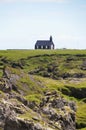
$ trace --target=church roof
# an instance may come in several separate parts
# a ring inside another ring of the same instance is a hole
[[[38,40],[36,43],[37,46],[41,46],[39,45],[44,46],[54,45],[54,43],[49,40]]]

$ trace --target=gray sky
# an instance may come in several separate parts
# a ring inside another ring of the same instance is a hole
[[[49,39],[50,35],[54,36],[53,37],[53,40],[55,44],[56,48],[84,49],[86,49],[86,0],[0,0],[0,49],[33,49],[35,44],[36,40],[44,39],[45,40]]]

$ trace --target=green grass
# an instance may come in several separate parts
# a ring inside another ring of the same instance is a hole
[[[86,50],[51,50],[53,51],[49,50],[3,50],[5,51],[0,51],[0,57],[1,69],[2,69],[4,65],[9,64],[13,65],[14,63],[22,66],[25,72],[30,71],[28,72],[33,71],[36,69],[37,69],[42,66],[45,70],[37,73],[40,74],[43,76],[45,72],[47,72],[48,67],[52,65],[56,65],[54,72],[55,73],[57,68],[59,76],[66,72],[67,73],[74,74],[76,71],[76,73],[81,72],[79,73],[84,73],[86,72],[80,69],[80,65],[81,65],[83,61],[84,60],[82,59],[86,57]],[[68,62],[68,64],[66,60],[71,58],[74,59],[69,61],[71,62]],[[56,78],[58,78],[57,74],[56,73]],[[1,74],[2,76],[2,71]]]
[[[79,126],[82,125],[86,127],[86,104],[82,102],[78,102],[77,105],[77,117],[76,115],[77,122]]]
[[[58,92],[67,99],[70,100],[74,100],[76,103],[78,107],[77,108],[77,112],[76,116],[77,122],[78,125],[82,124],[86,124],[86,103],[83,102],[83,99],[79,99],[74,97],[75,96],[70,96],[66,95],[69,94],[71,90],[71,88],[73,88],[77,89],[77,91],[81,89],[86,88],[86,77],[84,78],[73,78],[74,74],[78,74],[80,73],[86,75],[86,70],[81,69],[81,67],[83,63],[83,61],[86,61],[86,50],[4,50],[0,51],[0,77],[2,77],[3,73],[3,67],[6,66],[11,66],[16,63],[17,66],[14,67],[16,68],[8,67],[9,72],[10,70],[12,74],[15,74],[20,76],[20,79],[15,82],[16,86],[23,92],[26,99],[30,101],[35,101],[38,103],[40,103],[40,99],[43,98],[43,93],[46,91],[54,91],[54,90]],[[66,78],[68,79],[63,79],[62,77],[64,73],[66,73],[70,74],[71,77]],[[28,75],[29,72],[33,72],[33,75]],[[66,93],[65,95],[63,92],[64,90]],[[21,71],[20,67],[21,65],[22,69]],[[85,128],[84,128],[80,130],[85,130]],[[1,96],[1,91],[0,94]]]
[[[42,95],[37,93],[38,94],[31,94],[30,96],[30,94],[26,96],[25,95],[25,99],[29,101],[33,101],[37,103],[38,104],[39,104],[42,98]]]
[[[50,55],[55,54],[59,54],[64,55],[62,54],[66,55],[65,54],[71,55],[75,55],[79,54],[82,55],[86,55],[86,50],[51,50],[53,51],[49,50],[0,50],[0,57],[4,57],[2,56],[9,58],[7,59],[16,61],[22,58],[25,58],[33,56],[42,55],[46,54]]]
[[[80,130],[86,130],[86,126],[85,128],[79,129]]]
[[[0,130],[3,130],[1,127]]]

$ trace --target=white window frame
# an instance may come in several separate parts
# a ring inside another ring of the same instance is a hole
[[[48,47],[49,46],[46,46],[46,50]]]

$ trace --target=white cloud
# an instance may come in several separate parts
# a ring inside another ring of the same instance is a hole
[[[22,2],[50,2],[63,3],[70,1],[68,0],[0,0],[0,3],[9,3]]]

